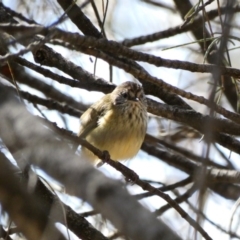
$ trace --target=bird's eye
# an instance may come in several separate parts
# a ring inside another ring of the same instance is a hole
[[[125,98],[129,97],[128,96],[128,94],[126,92],[121,95]]]

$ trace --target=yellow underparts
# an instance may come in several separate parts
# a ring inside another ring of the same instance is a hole
[[[132,103],[131,110],[133,111],[129,111],[129,108],[114,108],[108,111],[104,116],[100,118],[98,122],[98,125],[85,139],[97,148],[101,150],[107,150],[113,160],[117,160],[130,159],[136,155],[139,150],[144,139],[147,123],[147,116],[141,113],[141,109],[137,103]],[[91,153],[91,160],[95,160],[98,158]]]

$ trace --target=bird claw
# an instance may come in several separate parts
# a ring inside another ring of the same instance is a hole
[[[98,162],[96,166],[98,167],[96,168],[102,167],[100,166],[104,165],[104,163],[108,163],[109,159],[110,159],[110,155],[108,151],[104,150],[105,151],[102,151],[103,158],[101,162]]]
[[[110,155],[108,151],[105,150],[102,152],[103,156],[103,160],[104,158],[103,162],[105,163],[106,162],[107,164],[110,158]]]

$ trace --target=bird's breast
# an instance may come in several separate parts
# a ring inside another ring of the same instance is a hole
[[[135,156],[139,150],[144,139],[145,134],[147,125],[147,113],[145,109],[140,108],[137,104],[134,103],[127,107],[115,108],[107,111],[105,115],[100,118],[98,122],[98,126],[88,135],[86,139],[93,145],[101,150],[107,150],[113,160],[118,160],[129,159]]]

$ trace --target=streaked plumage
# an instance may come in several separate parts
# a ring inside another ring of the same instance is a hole
[[[141,86],[133,82],[126,82],[116,87],[112,93],[106,95],[101,99],[90,107],[80,118],[81,126],[80,124],[79,136],[84,138],[93,145],[101,150],[107,150],[113,160],[117,160],[130,159],[136,155],[140,148],[145,136],[147,124],[147,115],[145,95]],[[92,160],[96,160],[96,157],[85,149],[83,149]]]

